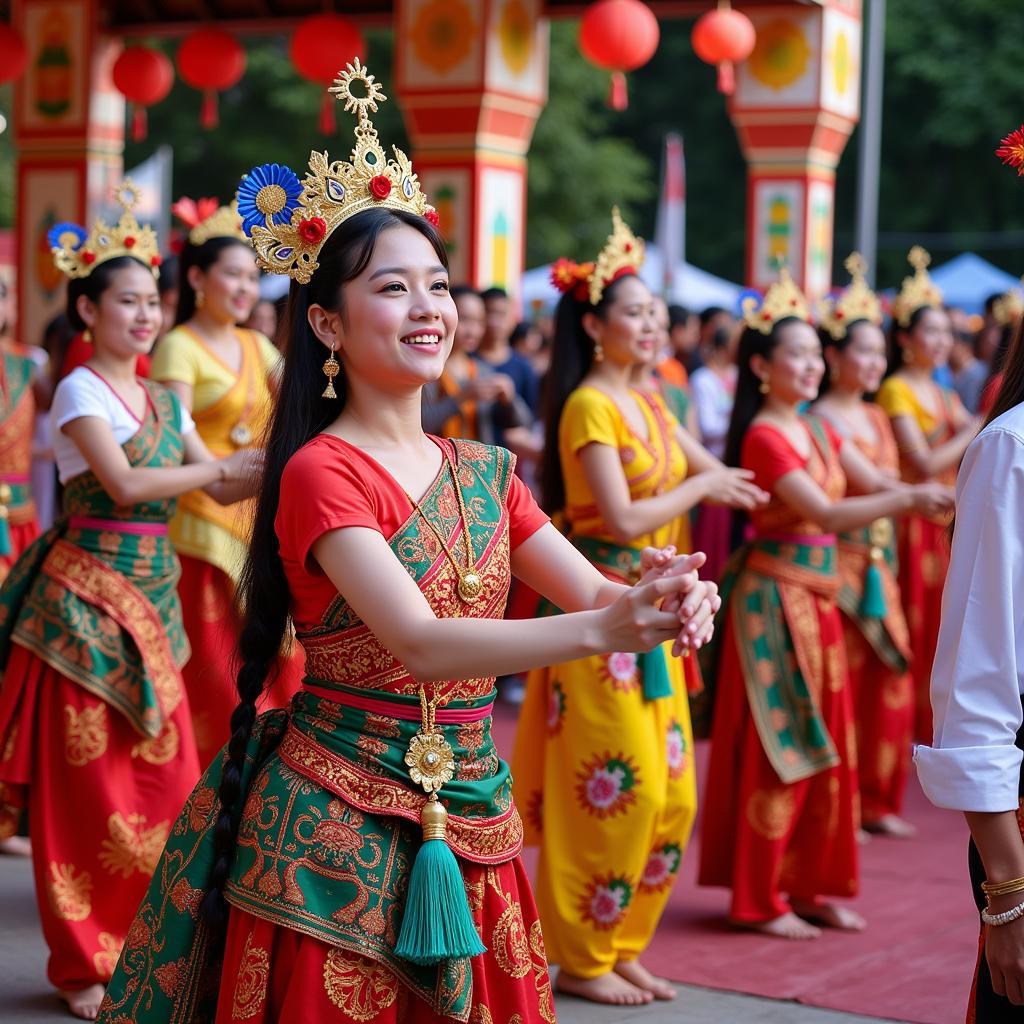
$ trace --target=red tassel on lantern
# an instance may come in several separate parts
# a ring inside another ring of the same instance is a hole
[[[204,90],[201,106],[200,119],[201,126],[205,129],[211,129],[219,126],[219,107],[217,93],[212,90]]]
[[[131,137],[133,141],[138,142],[146,139],[148,128],[148,121],[146,108],[133,104],[131,120]]]
[[[657,50],[660,32],[656,16],[641,0],[598,0],[587,8],[580,25],[579,44],[583,56],[598,67],[612,72],[609,100],[609,106],[616,110],[626,110],[628,99],[625,72],[633,71],[647,63]]]
[[[323,135],[328,136],[335,134],[337,127],[335,112],[336,101],[333,96],[325,92],[322,98],[320,111],[318,121],[318,129]]]

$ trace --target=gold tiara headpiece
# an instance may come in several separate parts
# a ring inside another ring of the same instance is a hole
[[[930,255],[922,246],[913,246],[907,258],[916,273],[905,278],[900,291],[894,300],[892,309],[894,318],[900,327],[908,328],[914,313],[923,308],[941,309],[943,302],[941,290],[935,285],[926,269],[931,261]]]
[[[851,277],[851,283],[837,296],[823,300],[818,306],[819,322],[834,340],[839,341],[845,337],[851,324],[863,319],[879,326],[883,321],[882,306],[877,296],[868,286],[866,278],[866,263],[859,253],[853,252],[843,264]]]
[[[130,256],[151,269],[154,277],[158,276],[161,259],[157,237],[153,227],[140,225],[133,212],[141,193],[131,180],[126,178],[114,191],[114,198],[124,211],[115,226],[109,226],[101,219],[96,220],[91,233],[77,223],[63,222],[54,225],[46,235],[52,251],[55,266],[71,279],[87,277],[102,263],[118,257]]]
[[[770,285],[760,302],[755,296],[748,295],[741,303],[744,323],[766,335],[771,333],[777,323],[788,318],[796,318],[810,323],[810,313],[807,301],[803,293],[795,283],[786,267],[781,267],[779,273],[779,280]]]
[[[1015,324],[1024,314],[1024,294],[1018,289],[1012,289],[995,300],[992,306],[992,315],[995,321],[1001,326],[1007,326]]]
[[[183,197],[172,205],[171,210],[188,229],[188,241],[195,246],[200,246],[213,238],[231,238],[247,243],[248,238],[243,229],[236,201],[227,206],[222,206],[216,198],[207,197],[194,200],[188,197]]]
[[[396,147],[392,147],[393,159],[388,160],[369,116],[386,98],[380,86],[357,58],[342,71],[329,90],[344,106],[345,111],[356,114],[355,143],[348,162],[330,161],[327,153],[311,152],[308,172],[302,182],[290,167],[267,163],[253,169],[242,180],[237,191],[237,204],[243,227],[256,252],[258,264],[269,272],[288,275],[299,283],[308,283],[319,265],[318,256],[326,240],[341,223],[364,210],[376,208],[399,210],[422,216],[437,227],[438,215],[423,193],[409,158]],[[353,83],[361,83],[363,96],[352,92]]]
[[[616,205],[612,210],[613,229],[593,266],[588,282],[588,293],[590,303],[595,306],[599,304],[606,288],[620,277],[630,274],[638,274],[643,264],[645,256],[645,245],[622,220],[619,209]]]

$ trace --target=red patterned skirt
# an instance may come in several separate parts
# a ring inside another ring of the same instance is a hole
[[[37,901],[44,935],[50,951],[47,974],[53,986],[70,991],[109,980],[126,936],[174,821],[199,775],[186,700],[182,701],[159,736],[147,740],[134,730],[122,714],[20,646],[13,645],[4,677],[21,685],[4,685],[0,713],[0,835],[13,832],[21,808],[28,806]]]
[[[19,557],[37,538],[40,532],[36,519],[34,517],[27,522],[19,523],[10,522],[9,527],[11,546],[11,555],[0,555],[0,583],[4,580]]]
[[[226,1024],[241,1020],[257,1024],[302,1022],[306,1024],[450,1024],[453,1018],[438,1014],[405,988],[386,965],[259,918],[233,907],[230,914],[216,1022]],[[471,1024],[551,1024],[556,1020],[543,938],[530,887],[520,857],[509,862],[487,867],[462,861],[461,866],[475,920],[488,952],[471,960],[473,986],[472,1006],[468,1019]]]
[[[824,658],[824,678],[820,700],[822,717],[839,755],[840,764],[796,783],[782,783],[764,751],[749,705],[742,666],[731,624],[727,627],[720,668],[702,826],[700,884],[732,888],[731,918],[752,923],[771,920],[791,910],[788,897],[811,903],[825,896],[853,897],[858,889],[856,758],[849,687],[845,663],[835,664]],[[833,601],[815,596],[822,649],[843,644],[841,616]]]

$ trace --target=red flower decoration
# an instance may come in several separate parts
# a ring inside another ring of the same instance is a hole
[[[369,189],[374,198],[381,201],[388,197],[392,189],[392,184],[389,178],[384,175],[376,175],[369,181]]]
[[[96,261],[96,253],[87,250],[82,252],[81,257],[83,263],[90,265]]]
[[[426,211],[424,215],[426,220],[433,226],[436,228],[440,226],[440,219],[437,210],[433,207],[427,207]]]
[[[299,235],[307,245],[315,245],[321,242],[326,235],[326,223],[323,218],[316,217],[301,220],[297,229]]]
[[[158,254],[151,257],[150,263],[152,267],[158,267],[162,265],[162,257]]]
[[[551,281],[555,288],[563,294],[571,292],[578,301],[586,301],[589,279],[594,270],[594,263],[579,264],[572,260],[565,258],[561,258],[552,265],[551,272]]]
[[[1012,132],[1003,139],[1000,146],[994,153],[1007,165],[1016,168],[1019,176],[1024,176],[1024,124],[1021,127]]]
[[[136,240],[134,236],[126,236],[123,241],[126,249],[130,249],[134,247],[136,243]]]

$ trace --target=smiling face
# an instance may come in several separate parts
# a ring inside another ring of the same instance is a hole
[[[362,274],[343,285],[341,311],[331,311],[316,305],[309,307],[309,321],[318,338],[329,348],[333,342],[337,347],[337,356],[353,386],[362,381],[381,391],[392,394],[405,393],[439,377],[450,351],[458,320],[457,310],[448,290],[448,274],[427,237],[408,225],[401,224],[385,228],[378,237],[372,256]]]
[[[605,359],[614,364],[636,366],[651,362],[657,356],[659,336],[655,307],[651,292],[638,277],[631,275],[615,281],[611,297],[600,314],[591,311],[584,315],[583,326],[588,335],[601,346]]]
[[[825,368],[820,340],[814,328],[809,323],[793,320],[777,328],[778,340],[769,358],[757,354],[751,358],[751,368],[761,381],[767,381],[771,396],[781,402],[794,405],[815,400]]]
[[[119,358],[132,358],[150,351],[161,325],[161,309],[157,285],[151,271],[133,260],[112,273],[109,284],[95,303],[86,296],[79,296],[76,305],[78,314],[92,332],[97,351]]]
[[[903,350],[905,365],[930,370],[947,363],[952,344],[952,333],[948,315],[942,310],[929,308],[922,311],[912,328],[908,331],[899,332],[897,339]]]
[[[885,336],[879,326],[863,321],[850,328],[847,344],[842,350],[832,347],[827,350],[826,356],[836,387],[841,390],[860,394],[873,393],[880,387],[887,365]]]
[[[220,251],[215,261],[204,271],[194,266],[188,269],[189,282],[195,291],[204,295],[203,310],[219,322],[227,324],[244,323],[250,316],[259,298],[259,275],[254,254],[249,247],[240,243],[228,245]]]

